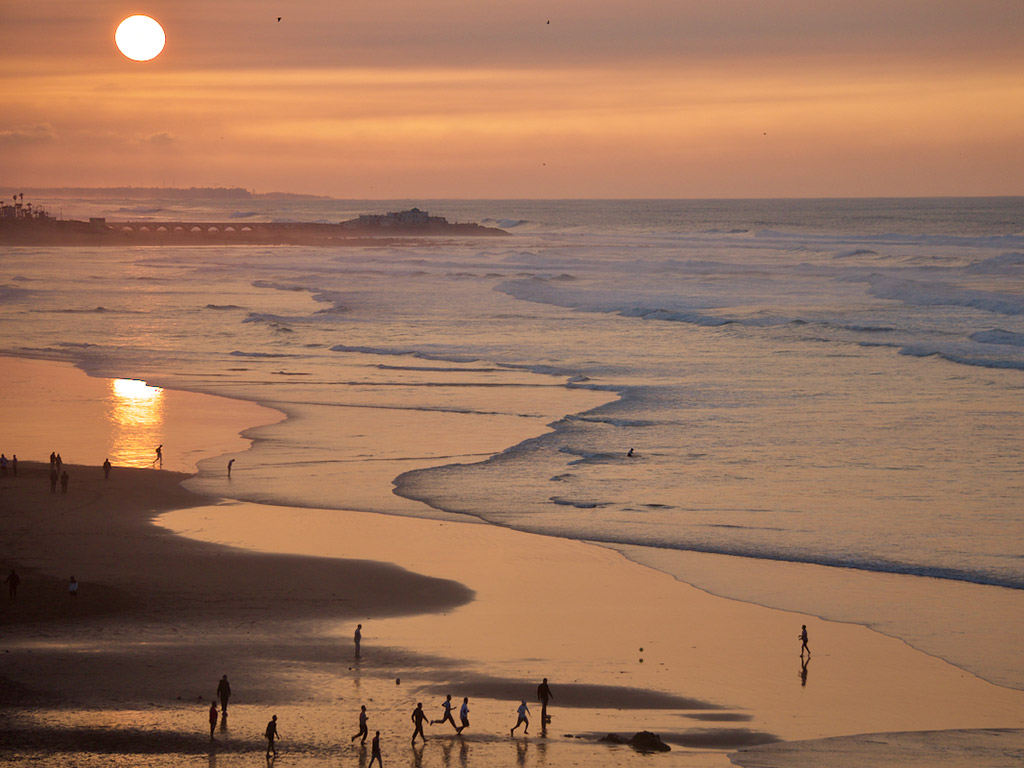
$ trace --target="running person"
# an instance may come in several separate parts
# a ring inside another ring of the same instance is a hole
[[[441,719],[436,721],[432,720],[430,721],[430,725],[441,724],[446,721],[451,723],[453,727],[458,731],[458,727],[454,721],[452,712],[454,708],[454,705],[451,700],[451,696],[449,693],[442,705],[445,713]]]
[[[521,724],[525,724],[524,734],[528,733],[529,720],[528,719],[529,710],[525,700],[522,700],[520,705],[517,710],[518,718],[516,725],[511,730],[511,735],[514,736],[515,731]]]

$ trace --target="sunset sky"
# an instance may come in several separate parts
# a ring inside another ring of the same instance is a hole
[[[437,197],[781,197],[1024,194],[1024,3],[1020,0],[629,0],[439,0],[429,3],[400,0],[43,0],[4,4],[0,48],[4,80],[0,113],[0,182],[5,186],[231,186],[356,198]],[[166,29],[167,48],[152,62],[133,62],[120,55],[112,39],[118,22],[135,12],[154,16]]]

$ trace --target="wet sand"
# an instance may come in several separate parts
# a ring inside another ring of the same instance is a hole
[[[413,766],[520,766],[619,765],[638,756],[629,748],[595,743],[604,732],[658,731],[674,750],[655,759],[688,766],[728,766],[731,751],[785,739],[787,743],[734,756],[746,765],[804,765],[823,749],[817,739],[896,731],[943,731],[918,738],[935,747],[936,765],[969,765],[969,755],[1024,747],[1022,731],[960,730],[1024,728],[1024,693],[1000,688],[870,630],[714,597],[600,547],[475,524],[238,503],[194,495],[178,485],[188,475],[150,469],[115,469],[108,481],[97,466],[72,465],[69,494],[50,494],[46,467],[20,458],[19,475],[0,478],[0,570],[16,567],[24,580],[15,601],[1,595],[0,748],[8,765],[243,765],[263,754],[262,730],[271,713],[280,715],[282,758],[295,765],[334,763],[365,767],[369,755],[350,743],[360,703],[368,704],[371,731],[382,730],[385,761]],[[409,713],[417,701],[436,719],[445,693],[470,698],[472,727],[457,738],[448,725],[427,728],[428,745],[411,749]],[[870,739],[834,741],[823,750],[839,765],[854,764],[867,748],[874,765],[900,765],[911,736],[885,751]],[[235,692],[226,726],[211,743],[205,714],[221,674],[228,674]],[[542,739],[535,685],[545,676],[552,680],[554,721]],[[520,697],[533,709],[529,736],[508,736]],[[812,661],[802,667],[796,635],[802,622],[811,630]],[[354,659],[351,634],[356,622],[364,623],[363,658]],[[82,583],[77,599],[66,593],[71,574]],[[209,438],[200,424],[193,432],[199,445]]]

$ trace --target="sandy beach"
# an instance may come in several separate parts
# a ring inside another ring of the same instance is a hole
[[[280,717],[280,759],[292,764],[367,765],[368,751],[350,743],[361,703],[370,711],[370,733],[381,729],[385,762],[414,766],[520,766],[618,765],[642,757],[630,748],[596,742],[605,733],[657,732],[673,750],[651,758],[685,766],[757,765],[909,765],[908,754],[926,755],[928,765],[1001,765],[1024,748],[1024,692],[1002,688],[868,629],[711,596],[602,547],[478,524],[241,503],[193,494],[180,486],[189,473],[116,466],[107,480],[96,463],[71,464],[68,493],[50,493],[45,455],[21,449],[18,473],[0,478],[0,570],[17,569],[22,581],[16,598],[0,597],[0,705],[6,725],[0,739],[6,765],[242,765],[263,757],[262,727],[273,713]],[[447,724],[427,728],[428,744],[411,748],[409,713],[419,700],[434,719],[446,693],[470,699],[472,727],[458,737]],[[210,740],[206,716],[219,679],[226,673],[234,690],[229,715]],[[542,734],[535,688],[543,676],[551,680],[553,722]],[[508,736],[520,698],[533,710],[529,734]],[[43,445],[62,422],[59,408],[34,422]],[[238,421],[253,417],[250,405],[204,398]],[[802,664],[797,637],[801,624],[809,625],[813,658]],[[202,445],[224,429],[222,423],[192,428],[193,444]],[[354,657],[352,634],[363,623],[362,658]],[[77,598],[67,594],[71,575],[81,583]],[[900,732],[884,740],[850,737]],[[38,365],[51,373],[64,366]]]

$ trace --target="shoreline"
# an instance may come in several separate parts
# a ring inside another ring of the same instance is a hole
[[[116,469],[108,482],[96,466],[72,465],[75,479],[67,496],[47,492],[46,465],[21,461],[18,478],[3,478],[0,499],[6,542],[20,541],[27,574],[47,590],[49,608],[27,622],[10,621],[4,604],[5,648],[0,661],[8,712],[26,765],[57,743],[65,754],[109,743],[109,729],[128,734],[114,749],[130,753],[140,742],[161,754],[182,751],[181,741],[159,736],[182,726],[224,670],[245,682],[226,754],[257,749],[234,725],[253,733],[269,707],[308,725],[311,709],[330,713],[312,739],[293,743],[307,757],[325,756],[358,700],[371,700],[388,734],[403,733],[411,700],[437,700],[446,692],[472,696],[479,729],[470,742],[478,765],[503,765],[514,742],[492,740],[513,699],[529,696],[539,677],[550,675],[556,692],[558,731],[539,741],[555,765],[585,759],[598,767],[620,765],[621,754],[592,742],[599,733],[656,730],[675,748],[669,759],[712,766],[727,765],[727,752],[754,744],[901,730],[1024,728],[1024,695],[981,680],[865,627],[813,620],[814,661],[800,669],[793,637],[803,616],[709,594],[604,547],[486,525],[325,509],[276,507],[198,496],[179,485],[189,475],[144,469]],[[350,653],[352,624],[365,618],[364,643],[374,652],[355,664]],[[73,564],[83,588],[71,609],[64,572]],[[130,719],[150,724],[132,731],[118,711],[141,711]]]
[[[1024,691],[1024,672],[1016,661],[1024,651],[1024,591],[906,574],[865,571],[786,561],[758,560],[736,556],[595,541],[597,545],[716,596],[773,609],[806,614],[830,621],[848,622],[875,630],[997,685]],[[218,415],[216,426],[237,429],[244,436],[234,441],[251,451],[261,429],[296,417],[278,406],[228,397],[234,408],[224,409],[218,405],[225,396],[167,389],[168,396],[182,396],[188,399],[164,420],[168,427],[192,412],[201,414],[181,430],[183,441],[199,420],[209,420],[215,411]],[[212,461],[218,456],[242,456],[242,452],[229,452],[227,441],[211,439],[216,430],[205,429],[201,443],[215,449],[201,452],[186,450],[181,458],[199,468],[184,478],[186,489],[204,497],[229,499],[232,488],[224,483]],[[81,387],[81,375],[96,386],[76,399],[76,410],[84,410],[83,403],[105,390],[106,377],[93,376],[72,364],[40,358],[3,358],[18,361],[30,361],[49,371],[69,368],[76,376],[75,388]],[[414,502],[438,514],[425,517],[493,526],[498,525],[485,519],[437,508],[422,500]],[[292,505],[271,495],[268,499],[254,498],[253,503]],[[67,379],[54,375],[53,382],[57,390],[68,385]],[[877,605],[883,602],[895,607],[887,613],[878,614]],[[344,512],[346,507],[331,503],[328,508]],[[951,601],[949,591],[965,598]],[[410,520],[424,517],[409,513]],[[302,504],[313,510],[320,506]]]

